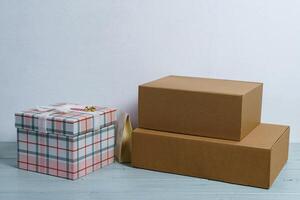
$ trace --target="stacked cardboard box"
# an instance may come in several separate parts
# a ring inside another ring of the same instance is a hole
[[[136,167],[160,171],[205,178],[240,184],[266,188],[270,187],[287,160],[289,140],[289,126],[266,124],[261,123],[261,112],[263,83],[211,79],[175,76],[169,76],[139,86],[139,128],[134,130],[132,144],[132,165]]]

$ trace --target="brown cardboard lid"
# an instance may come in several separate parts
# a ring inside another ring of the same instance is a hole
[[[240,141],[233,141],[229,140],[219,139],[204,137],[188,135],[175,133],[165,132],[139,128],[135,129],[135,132],[139,132],[140,133],[156,135],[160,136],[173,137],[181,139],[198,140],[216,143],[233,145],[242,146],[255,148],[266,149],[271,149],[272,147],[277,141],[289,128],[289,126],[269,124],[261,123],[263,124],[258,125],[255,129],[244,138]]]
[[[169,89],[179,90],[192,91],[200,92],[215,93],[227,94],[234,95],[243,95],[255,88],[262,85],[262,83],[252,82],[239,81],[227,80],[217,79],[205,78],[193,77],[175,76],[171,76],[163,77],[163,78],[140,85],[144,87],[149,87]]]

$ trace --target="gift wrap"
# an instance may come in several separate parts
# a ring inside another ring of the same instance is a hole
[[[19,168],[74,180],[90,173],[113,162],[114,158],[115,134],[116,109],[110,108],[105,108],[94,106],[91,108],[83,105],[63,103],[44,107],[39,107],[21,112],[15,114],[15,125],[17,129],[18,157],[17,161]]]

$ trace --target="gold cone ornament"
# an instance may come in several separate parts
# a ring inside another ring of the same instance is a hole
[[[118,116],[117,129],[116,138],[115,157],[118,162],[122,163],[126,163],[131,162],[131,145],[132,131],[132,127],[129,115],[127,113],[119,111]]]

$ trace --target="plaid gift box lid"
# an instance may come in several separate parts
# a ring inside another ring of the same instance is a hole
[[[37,131],[41,133],[54,134],[73,135],[84,134],[89,132],[98,130],[103,127],[111,124],[116,121],[116,109],[112,108],[93,106],[89,107],[84,105],[65,103],[61,103],[48,106],[42,106],[24,111],[15,113],[15,124],[16,128],[20,128],[35,131]]]

